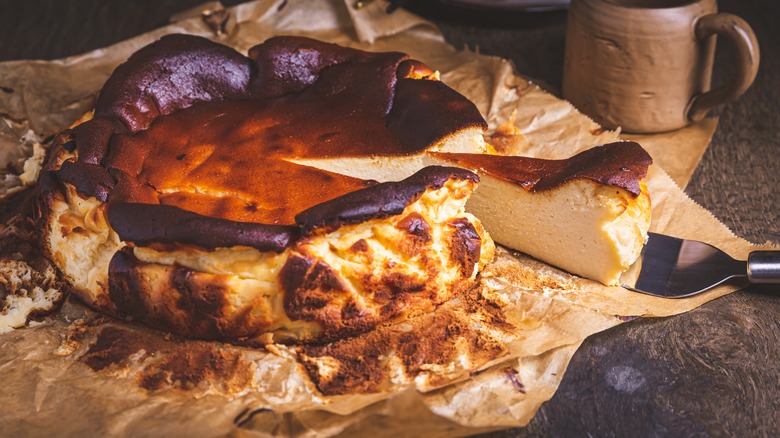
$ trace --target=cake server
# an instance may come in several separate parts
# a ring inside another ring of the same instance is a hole
[[[724,252],[706,243],[678,238],[655,233],[648,233],[649,238],[640,257],[628,271],[621,276],[621,287],[651,295],[669,298],[679,298],[691,296],[705,291],[727,281],[745,281],[751,283],[780,284],[780,251],[755,251],[750,253],[747,261],[735,260]]]

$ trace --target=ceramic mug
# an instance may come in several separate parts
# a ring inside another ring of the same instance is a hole
[[[755,35],[745,20],[730,14],[718,13],[716,0],[572,0],[568,14],[564,63],[563,96],[583,112],[605,127],[613,129],[620,127],[626,132],[651,133],[673,130],[702,119],[710,109],[740,96],[752,83],[758,70],[759,50]],[[735,73],[725,85],[710,90],[716,35],[725,37],[733,44],[736,54]]]

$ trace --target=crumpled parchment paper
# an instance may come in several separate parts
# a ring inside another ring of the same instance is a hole
[[[391,349],[379,361],[386,381],[363,394],[325,395],[311,380],[301,360],[306,354],[319,355],[320,363],[339,363],[337,346],[317,352],[277,345],[264,349],[182,339],[97,315],[70,299],[55,315],[0,336],[0,422],[3,434],[31,436],[70,435],[323,436],[363,434],[377,436],[453,436],[527,424],[542,403],[552,397],[575,350],[587,336],[636,317],[679,314],[739,288],[729,284],[693,298],[672,301],[641,295],[572,276],[520,254],[500,248],[496,259],[484,272],[479,286],[465,296],[411,322],[408,330],[433,329],[446,317],[460,320],[459,333],[449,333],[441,342],[478,342],[491,350],[462,348],[449,358],[422,358],[413,366],[399,362],[400,353]],[[450,47],[433,25],[402,10],[388,16],[380,12],[384,2],[376,1],[357,11],[349,1],[309,0],[301,1],[263,0],[230,8],[236,26],[220,37],[198,16],[102,49],[58,61],[20,61],[0,63],[0,85],[12,91],[0,95],[0,158],[18,168],[35,167],[46,138],[64,129],[92,106],[96,94],[112,70],[136,50],[165,34],[181,32],[214,38],[243,52],[272,35],[303,35],[370,51],[403,51],[440,71],[442,80],[475,102],[491,127],[486,134],[504,145],[506,153],[561,159],[595,145],[619,139],[620,133],[603,129],[572,107],[514,72],[508,61]],[[681,131],[643,140],[656,161],[646,179],[653,201],[653,231],[706,241],[741,259],[756,247],[736,237],[709,213],[687,197],[677,185],[686,183],[707,144],[717,121],[709,120]],[[663,149],[669,147],[689,152],[674,157],[682,165],[671,167],[674,177],[667,173]],[[2,191],[33,184],[29,175],[21,178],[7,173]],[[402,327],[387,327],[367,335],[387,339]]]

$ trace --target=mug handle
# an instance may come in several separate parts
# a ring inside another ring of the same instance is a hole
[[[752,29],[742,18],[726,13],[717,13],[700,17],[695,26],[695,35],[697,39],[702,40],[716,34],[721,35],[731,41],[736,50],[737,61],[735,72],[728,82],[724,85],[693,97],[689,105],[687,116],[689,120],[694,122],[703,119],[707,112],[714,107],[738,98],[749,88],[756,76],[758,69],[760,56],[758,42]]]

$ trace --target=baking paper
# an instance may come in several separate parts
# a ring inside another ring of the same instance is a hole
[[[499,248],[496,260],[486,268],[477,287],[434,312],[348,340],[318,348],[271,345],[266,349],[183,339],[96,314],[70,298],[52,315],[0,336],[0,422],[4,436],[78,435],[308,436],[455,436],[527,424],[539,407],[554,394],[575,351],[587,336],[636,318],[679,314],[739,288],[735,285],[722,286],[695,298],[672,300],[649,297],[575,277],[516,252]],[[508,61],[449,46],[433,25],[402,10],[388,16],[380,0],[356,10],[350,1],[307,0],[294,2],[269,0],[243,4],[229,10],[233,23],[222,36],[197,15],[112,46],[57,61],[17,61],[0,63],[0,85],[11,91],[0,94],[0,157],[4,168],[2,192],[17,191],[34,184],[23,168],[34,169],[48,138],[68,126],[93,105],[98,90],[114,68],[136,50],[165,34],[182,32],[209,37],[243,51],[273,35],[304,35],[369,51],[403,51],[440,71],[442,80],[474,101],[490,125],[486,137],[505,153],[560,159],[599,144],[617,140],[621,133],[603,129],[566,102],[546,92],[514,70]],[[717,123],[709,120],[677,132],[640,138],[657,161],[646,178],[653,202],[652,231],[707,241],[742,259],[756,247],[737,237],[681,191],[701,156]],[[364,379],[365,390],[343,395],[316,385],[310,377],[330,364],[352,379]],[[402,333],[413,333],[412,339],[438,339],[438,347],[451,347],[445,356],[403,353],[411,346]],[[350,356],[372,341],[388,346],[381,357]],[[345,359],[371,365],[365,375],[349,375]],[[679,167],[665,160],[672,148],[682,157]]]

